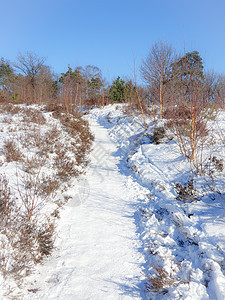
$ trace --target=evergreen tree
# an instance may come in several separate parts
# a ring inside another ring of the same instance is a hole
[[[126,87],[125,85],[125,81],[123,80],[118,76],[116,80],[114,80],[110,88],[109,92],[109,96],[112,101],[117,102],[121,102],[125,101],[125,91]]]
[[[176,62],[171,65],[170,84],[171,82],[174,89],[174,95],[177,102],[179,102],[182,98],[182,101],[190,102],[192,96],[197,94],[197,90],[200,93],[203,88],[204,83],[204,79],[203,70],[204,69],[202,59],[200,56],[198,51],[195,51],[186,53],[183,57],[176,60]]]
[[[10,63],[5,62],[5,61],[2,57],[0,67],[0,86],[1,86],[3,90],[8,90],[11,88],[9,87],[10,81],[10,77],[11,79],[14,73],[13,70],[9,64]]]
[[[132,81],[133,80],[128,80],[125,84],[124,97],[125,101],[130,102],[132,102],[132,99],[136,98],[136,88]]]
[[[94,78],[93,76],[90,81],[88,83],[88,87],[89,97],[94,98],[99,96],[100,95],[100,91],[102,86],[102,82],[100,78],[98,77]]]
[[[64,83],[65,80],[70,80],[74,83],[82,84],[84,80],[82,73],[82,72],[81,68],[77,67],[73,72],[72,69],[69,65],[68,68],[68,69],[66,73],[61,73],[61,77],[59,78],[59,82],[62,83]]]
[[[174,63],[172,65],[172,72],[171,74],[173,79],[176,78],[180,83],[180,84],[184,85],[188,87],[193,79],[202,81],[204,77],[203,74],[203,68],[204,70],[202,59],[200,56],[198,51],[192,51],[194,52],[187,53],[182,57]]]

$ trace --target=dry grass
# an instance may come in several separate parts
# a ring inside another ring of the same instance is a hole
[[[168,292],[168,288],[175,285],[176,283],[176,279],[172,276],[174,275],[170,274],[164,269],[160,266],[153,266],[153,268],[155,272],[153,275],[148,276],[145,284],[146,288],[145,292],[153,292],[159,294],[165,294]]]

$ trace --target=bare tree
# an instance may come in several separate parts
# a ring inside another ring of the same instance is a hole
[[[18,70],[19,73],[17,77],[14,85],[14,89],[18,95],[20,101],[32,102],[41,104],[43,101],[45,102],[57,97],[57,80],[56,75],[53,74],[49,66],[45,65],[45,57],[40,57],[34,53],[28,52],[24,55],[20,54],[17,59],[17,63],[14,63],[14,67]]]
[[[206,71],[208,72],[204,72],[204,82],[203,80],[204,88],[204,101],[206,104],[210,104],[215,105],[216,100],[218,92],[220,81],[219,75],[213,71]]]
[[[149,87],[151,92],[159,101],[160,105],[160,118],[162,118],[162,112],[165,104],[164,101],[165,86],[167,82],[167,79],[170,73],[171,66],[174,61],[175,57],[175,53],[171,45],[167,44],[165,41],[161,41],[155,43],[150,50],[145,60],[143,60],[141,67],[141,74],[144,81]]]
[[[218,80],[218,84],[217,86],[215,100],[216,104],[217,104],[224,109],[225,107],[225,76],[224,74],[220,74]]]
[[[17,62],[14,65],[15,68],[23,73],[28,80],[29,83],[32,89],[33,93],[32,97],[35,99],[33,99],[36,103],[36,87],[38,78],[41,74],[42,70],[44,66],[44,63],[46,59],[44,57],[40,57],[36,54],[31,52],[27,52],[25,55],[19,54],[17,58]]]
[[[36,82],[37,77],[39,76],[44,65],[46,59],[44,57],[40,57],[36,54],[31,52],[27,52],[25,55],[19,54],[18,58],[17,56],[17,61],[14,65],[16,69],[21,70],[24,75],[28,77],[30,81],[32,86],[34,87]]]

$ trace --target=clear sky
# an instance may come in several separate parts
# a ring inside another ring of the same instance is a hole
[[[217,72],[225,72],[225,0],[107,0],[0,0],[0,56],[14,62],[19,52],[23,53],[31,51],[47,58],[46,62],[57,73],[65,72],[69,63],[71,67],[84,66],[89,64],[98,66],[109,81],[119,76],[124,77],[132,77],[134,62],[135,61],[137,75],[142,59],[145,58],[154,41],[164,40],[172,44],[178,52],[198,50],[207,69],[213,69]]]

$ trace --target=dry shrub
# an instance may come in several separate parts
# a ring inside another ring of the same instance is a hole
[[[2,104],[6,102],[7,100],[5,99],[7,98],[2,95],[0,95],[0,104]]]
[[[60,185],[60,183],[58,179],[52,176],[50,176],[42,175],[41,183],[40,188],[41,195],[42,194],[48,196],[52,194],[58,190]]]
[[[40,260],[42,260],[44,256],[49,256],[54,248],[54,244],[53,237],[55,229],[55,224],[49,219],[45,222],[37,232],[37,240],[39,248],[40,258]]]
[[[18,198],[16,199],[9,186],[8,182],[5,177],[0,175],[0,233],[1,237],[0,241],[1,245],[0,250],[0,270],[5,277],[12,276],[19,281],[26,275],[31,273],[36,263],[40,263],[46,255],[50,255],[54,247],[54,234],[55,226],[52,220],[55,217],[59,217],[59,211],[55,210],[47,219],[40,214],[40,209],[45,205],[47,197],[54,194],[62,182],[69,181],[72,176],[77,176],[84,172],[84,168],[88,162],[88,153],[90,150],[93,137],[89,131],[88,122],[74,115],[66,115],[63,107],[59,105],[49,105],[48,110],[53,112],[52,115],[60,120],[60,126],[54,126],[48,131],[43,130],[40,125],[47,120],[41,118],[42,113],[35,109],[23,108],[9,104],[5,104],[4,111],[11,114],[19,114],[19,117],[23,116],[23,122],[20,129],[25,132],[18,137],[18,142],[21,147],[29,150],[29,156],[25,158],[17,145],[17,140],[13,141],[5,141],[4,148],[7,162],[15,160],[22,162],[22,170],[20,175],[17,169],[17,186]],[[44,165],[53,167],[52,175],[45,175],[42,168]],[[63,145],[60,140],[64,131],[67,131],[63,138],[65,143]]]
[[[139,101],[134,101],[136,102],[130,102],[123,106],[123,110],[124,114],[126,114],[132,116],[138,114],[136,113],[141,114],[142,112],[140,106],[141,105],[137,102]],[[147,115],[151,115],[151,110],[150,110],[148,105],[146,101],[141,101],[142,109],[144,114]]]
[[[41,171],[42,168],[45,164],[45,160],[40,157],[38,159],[34,157],[33,159],[27,160],[25,164],[23,166],[23,170],[28,174],[25,174],[22,178],[23,183],[25,188],[29,190],[34,189],[34,197],[37,196],[42,196],[43,199],[51,195],[59,188],[60,184],[60,183],[59,179],[54,176],[56,175],[46,175],[42,172]],[[32,198],[30,193],[30,198]]]
[[[6,220],[9,219],[10,214],[11,214],[14,203],[13,199],[11,197],[11,190],[9,187],[6,177],[1,174],[0,175],[0,220],[2,225],[4,219],[6,218]]]
[[[193,179],[192,179],[187,182],[187,183],[183,185],[180,183],[175,183],[174,186],[176,191],[178,195],[176,198],[176,199],[184,202],[196,200],[197,194],[196,190],[194,188],[194,184]]]
[[[53,142],[55,142],[59,140],[61,133],[62,132],[58,129],[57,125],[53,125],[49,131],[47,132],[46,132],[45,136],[45,140],[55,141]]]
[[[162,142],[166,135],[166,131],[164,127],[156,127],[153,131],[153,133],[151,137],[151,139],[152,143],[156,144],[160,144]]]
[[[189,160],[191,164],[196,170],[198,172],[203,165],[203,151],[206,146],[206,144],[208,133],[207,124],[207,120],[204,116],[204,111],[200,106],[196,106],[180,103],[182,104],[177,105],[172,108],[168,109],[165,113],[166,118],[168,119],[167,126],[170,131],[176,136],[176,140],[180,150],[181,154]]]
[[[75,161],[67,154],[67,150],[65,150],[62,148],[60,152],[57,153],[57,155],[54,160],[54,164],[53,167],[56,168],[56,173],[58,178],[63,182],[65,182],[72,177],[76,177],[80,175],[83,172],[80,172],[77,168]]]
[[[1,107],[1,113],[4,113],[17,114],[21,111],[21,108],[19,106],[15,105],[14,105],[11,103],[5,102],[7,103],[2,104]]]
[[[56,117],[60,115],[62,114],[60,113],[65,113],[66,111],[65,107],[63,105],[56,103],[48,103],[45,107],[45,111],[50,112],[54,112],[54,113]]]
[[[2,123],[9,124],[13,123],[12,122],[12,117],[11,116],[7,116],[6,118],[6,116],[2,119]]]
[[[36,109],[28,108],[23,108],[22,112],[23,116],[23,117],[22,121],[25,122],[30,123],[30,122],[43,125],[46,123],[46,120],[42,112]]]
[[[41,192],[41,188],[40,188],[42,183],[41,178],[41,166],[38,171],[37,169],[33,174],[29,173],[25,173],[23,176],[17,172],[17,190],[19,195],[18,199],[19,198],[22,204],[21,208],[23,209],[23,215],[29,223],[33,217],[34,218],[46,203],[47,197],[47,195],[43,195]],[[20,176],[21,181],[19,184],[19,174]],[[23,187],[22,189],[20,188]]]
[[[44,132],[46,133],[40,132],[36,126],[31,126],[24,134],[20,136],[20,142],[27,148],[35,147],[39,150],[35,150],[36,154],[33,158],[26,159],[24,166],[24,170],[29,173],[35,173],[38,167],[44,165],[49,160],[49,154],[52,154],[54,161],[53,168],[56,168],[56,180],[48,178],[48,179],[44,181],[41,188],[44,194],[48,194],[54,191],[59,185],[59,181],[66,182],[72,177],[76,177],[83,173],[84,169],[88,165],[88,160],[87,156],[90,150],[93,138],[93,137],[89,130],[88,122],[76,116],[67,114],[61,112],[61,106],[57,105],[58,111],[53,112],[53,116],[60,120],[62,130],[60,131],[57,125],[54,125],[51,130]],[[59,141],[63,130],[67,132],[66,140],[64,144]]]
[[[44,133],[40,126],[34,125],[30,125],[30,123],[27,123],[26,128],[22,128],[20,129],[24,131],[23,132],[18,138],[18,139],[24,148],[38,148],[38,151],[37,149],[35,150],[37,155],[47,158],[51,152],[52,153],[53,153],[55,148],[55,144],[59,142],[60,137],[61,133],[58,129],[56,125],[53,125],[51,129],[45,132]]]
[[[92,142],[94,138],[89,129],[88,121],[82,119],[79,115],[73,114],[69,114],[65,113],[65,110],[62,105],[58,105],[54,104],[51,107],[47,106],[46,109],[53,112],[53,117],[60,120],[61,123],[63,127],[70,136],[72,138],[74,138],[79,139],[82,144],[85,144],[80,149],[85,149],[85,154],[90,150]]]
[[[216,171],[218,172],[222,172],[224,168],[223,159],[219,159],[215,156],[214,155],[211,159],[212,164]]]
[[[178,119],[186,119],[190,120],[191,118],[191,112],[189,108],[188,107],[187,103],[182,102],[181,104],[171,107],[167,107],[165,111],[164,112],[163,117],[166,119],[170,120],[175,118]]]
[[[39,147],[40,145],[40,132],[36,126],[27,126],[24,128],[22,128],[20,129],[24,131],[18,138],[23,147],[29,149],[33,147]]]
[[[223,172],[224,168],[224,160],[222,158],[218,158],[214,155],[212,156],[210,156],[207,162],[204,167],[204,170],[203,170],[205,174],[209,175],[210,178],[211,176],[212,182],[214,182],[216,173],[220,173]]]
[[[1,259],[0,264],[2,273],[5,278],[8,276],[12,276],[17,280],[21,280],[26,275],[30,274],[35,264],[41,262],[45,256],[50,255],[50,254],[54,247],[54,228],[55,230],[54,222],[49,219],[45,220],[41,220],[38,215],[33,215],[33,217],[28,220],[26,215],[24,216],[21,210],[21,207],[18,207],[13,195],[11,192],[6,176],[0,175],[0,219],[1,225],[0,229],[1,237],[1,246],[0,251]]]
[[[58,146],[57,146],[59,143],[61,147],[60,140],[61,132],[57,127],[56,125],[52,125],[54,126],[41,137],[40,146],[40,153],[43,157],[43,155],[47,157],[49,156],[49,153],[54,153]]]
[[[53,249],[54,239],[53,241],[54,229],[54,223],[48,222],[42,222],[42,224],[38,225],[38,220],[34,220],[31,222],[26,222],[26,220],[18,217],[14,220],[16,220],[18,224],[12,223],[11,228],[8,230],[6,235],[12,249],[12,267],[10,272],[17,280],[25,276],[30,274],[33,268],[36,263],[40,263],[44,258],[44,257],[49,255]]]
[[[88,122],[77,116],[62,113],[58,114],[53,113],[53,116],[59,119],[62,125],[64,130],[68,133],[71,139],[69,145],[62,147],[60,143],[58,143],[56,152],[57,156],[55,159],[54,165],[57,169],[57,176],[63,181],[67,180],[70,176],[78,176],[84,172],[80,170],[86,167],[89,161],[87,156],[91,148],[92,142],[94,138],[89,129]],[[68,155],[67,151],[70,151],[70,155]]]
[[[6,140],[8,141],[4,141],[3,147],[4,155],[5,153],[6,162],[18,161],[22,161],[24,157],[23,153],[21,152],[15,142],[11,140]]]
[[[24,159],[22,169],[27,173],[33,174],[37,173],[40,169],[41,168],[45,165],[46,161],[45,157],[34,155],[36,156],[34,156],[30,158],[27,157]]]
[[[90,97],[86,99],[85,100],[85,107],[87,107],[89,109],[93,108],[99,105],[99,99],[96,99],[96,97]]]
[[[18,190],[18,200],[13,196],[5,177],[0,177],[0,215],[1,227],[0,232],[4,238],[0,250],[0,254],[2,259],[0,263],[2,272],[4,272],[5,276],[12,275],[17,279],[21,279],[24,275],[29,274],[36,263],[41,261],[45,256],[50,254],[54,246],[54,223],[49,219],[41,221],[39,211],[45,204],[47,197],[53,194],[59,187],[61,183],[69,180],[73,176],[77,176],[83,172],[88,161],[87,154],[90,149],[93,138],[89,130],[88,123],[75,115],[68,115],[64,113],[66,111],[59,105],[55,105],[48,108],[61,123],[62,131],[56,125],[46,132],[38,125],[43,124],[46,120],[41,118],[42,114],[39,110],[27,108],[22,109],[18,106],[7,104],[3,109],[8,113],[12,114],[16,113],[23,116],[23,127],[24,133],[17,138],[23,148],[32,149],[34,155],[24,158],[15,141],[5,141],[4,148],[7,161],[22,161],[22,168],[25,173],[20,174],[20,184],[17,182]],[[41,171],[41,167],[51,162],[49,156],[50,152],[54,160],[55,173],[52,175],[44,175]],[[67,132],[65,139],[65,145],[60,142],[63,129]],[[58,211],[55,211],[51,218],[59,216]],[[19,208],[17,202],[21,203]]]
[[[176,279],[164,269],[160,266],[156,267],[157,266],[153,266],[154,270],[155,270],[155,274],[148,276],[145,284],[146,288],[145,292],[150,292],[166,294],[168,292],[168,288],[175,285],[176,281]]]

